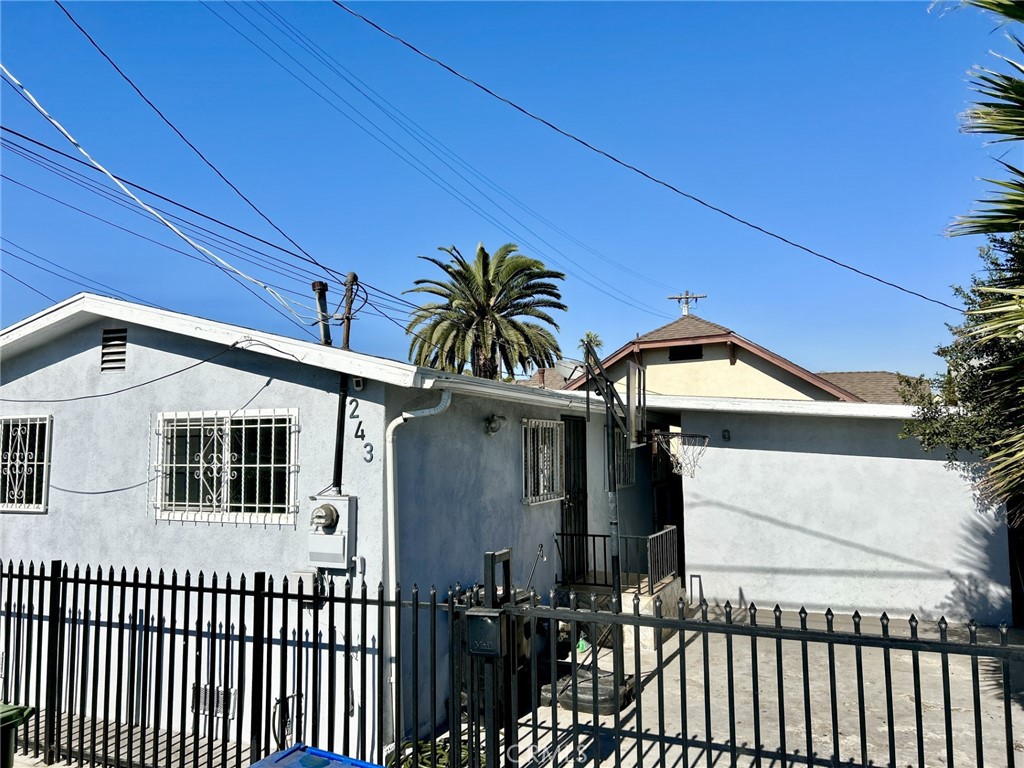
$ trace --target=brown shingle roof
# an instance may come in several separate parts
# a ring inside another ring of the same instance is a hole
[[[863,371],[861,372],[819,372],[819,376],[871,403],[886,404],[903,404],[898,389],[898,380],[899,374],[893,372],[879,371]]]
[[[665,325],[638,337],[636,341],[640,342],[680,340],[684,339],[729,334],[734,333],[729,329],[691,314],[679,318]]]
[[[536,370],[527,380],[517,380],[515,383],[519,385],[536,388],[555,389],[564,389],[567,381],[564,375],[554,367],[550,368],[543,368]]]

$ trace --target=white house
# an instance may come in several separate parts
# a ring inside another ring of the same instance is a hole
[[[584,394],[488,382],[83,293],[0,332],[0,401],[4,446],[0,554],[5,560],[46,560],[243,573],[259,570],[284,575],[314,567],[407,588],[480,581],[483,551],[513,547],[513,581],[525,587],[541,544],[549,558],[538,562],[531,585],[545,593],[558,579],[608,569],[599,547],[555,557],[557,534],[596,544],[609,533],[603,411],[593,402],[588,423]],[[613,354],[610,367],[630,357],[648,365],[648,389],[655,364],[661,365],[659,389],[647,396],[651,425],[710,435],[709,447],[693,480],[665,473],[663,459],[649,447],[639,448],[620,466],[617,502],[620,534],[643,537],[676,523],[690,599],[891,611],[996,621],[1010,616],[1006,527],[994,511],[977,507],[970,482],[897,433],[909,407],[868,402],[825,377],[810,373],[723,328],[691,316]],[[330,501],[343,513],[333,535],[311,527],[312,512]],[[731,377],[729,397],[707,394],[721,377]],[[672,381],[700,382],[699,394],[671,390]]]
[[[455,375],[94,295],[81,294],[1,331],[0,389],[4,460],[0,514],[0,555],[6,559],[46,560],[243,573],[261,570],[281,576],[313,567],[363,578],[371,584],[438,587],[479,582],[484,551],[513,547],[515,583],[526,586],[540,544],[550,556],[538,563],[532,585],[543,592],[556,583],[555,533],[562,529],[564,515],[582,516],[581,527],[606,524],[603,415],[596,408],[588,425],[585,399],[575,393],[542,391]],[[650,485],[641,482],[618,492],[618,508],[624,533],[651,531]],[[334,537],[311,528],[312,512],[326,500],[343,512]],[[571,511],[563,501],[572,494],[586,503]],[[563,441],[567,428],[578,439]]]

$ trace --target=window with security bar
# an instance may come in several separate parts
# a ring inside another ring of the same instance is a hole
[[[6,417],[0,420],[0,496],[0,511],[21,512],[46,512],[48,499],[51,416],[29,416],[25,417]]]
[[[523,464],[524,468],[523,503],[534,504],[563,499],[565,494],[564,448],[564,423],[559,421],[523,419]]]
[[[194,520],[207,519],[249,521],[261,517],[282,522],[292,518],[297,510],[296,492],[298,423],[296,411],[290,409],[234,412],[174,413],[159,414],[157,427],[158,485],[155,503],[159,518]]]

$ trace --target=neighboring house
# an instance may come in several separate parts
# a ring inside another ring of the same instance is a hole
[[[612,379],[619,381],[625,379],[627,363],[631,361],[646,368],[646,383],[648,391],[653,394],[714,397],[732,397],[861,402],[860,398],[832,381],[815,374],[735,333],[731,330],[691,314],[686,315],[628,342],[602,361]],[[585,376],[578,376],[565,386],[569,391],[583,387]]]
[[[902,424],[914,410],[900,403],[895,372],[812,373],[723,327],[688,314],[623,345],[602,362],[612,378],[621,381],[628,361],[646,366],[648,420],[710,437],[695,478],[683,477],[681,492],[677,483],[654,482],[655,521],[677,523],[684,532],[680,555],[690,600],[771,607],[847,610],[961,619],[973,617],[988,624],[1011,619],[1011,582],[1006,525],[1001,511],[979,501],[971,474],[948,468],[941,452],[925,453],[914,439],[899,439]],[[583,376],[568,382],[567,389],[585,389]]]

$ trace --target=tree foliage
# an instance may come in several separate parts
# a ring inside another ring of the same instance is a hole
[[[1024,523],[1024,309],[1024,171],[1010,163],[999,161],[1006,178],[987,181],[995,187],[971,214],[958,218],[950,230],[955,235],[983,234],[989,236],[989,247],[981,252],[987,271],[973,280],[969,290],[959,291],[968,311],[962,324],[951,327],[955,340],[937,351],[949,362],[949,372],[934,383],[941,396],[932,401],[920,391],[916,396],[918,421],[908,424],[905,431],[920,438],[925,448],[945,445],[951,462],[961,458],[961,452],[973,452],[986,460],[987,472],[983,490],[1007,503],[1010,525]],[[965,114],[963,131],[995,137],[992,142],[1018,142],[1024,137],[1024,45],[1012,29],[1007,33],[1021,59],[1000,56],[1000,70],[977,67],[972,74],[972,85],[977,95],[976,103]],[[1024,5],[1012,0],[966,0],[968,4],[994,13],[1002,25],[1024,22]],[[905,381],[905,398],[914,403],[915,396]]]
[[[564,279],[565,274],[547,269],[542,262],[519,252],[516,245],[510,243],[502,246],[491,256],[480,243],[472,261],[465,258],[455,246],[438,249],[451,258],[420,257],[444,271],[445,279],[417,279],[409,293],[427,293],[439,298],[415,309],[405,331],[413,336],[408,357],[417,364],[463,374],[467,364],[474,376],[498,380],[503,370],[510,375],[517,367],[527,374],[531,366],[550,366],[562,355],[556,339],[545,326],[559,327],[547,310],[565,310],[556,281]]]
[[[905,402],[916,407],[914,419],[905,424],[902,436],[918,438],[925,450],[944,449],[951,465],[978,457],[988,459],[998,441],[1019,422],[1020,414],[1014,416],[1004,388],[1007,378],[1024,353],[1024,342],[1014,337],[982,337],[990,310],[1004,303],[1001,294],[992,292],[1024,283],[1024,238],[1018,235],[1011,238],[990,237],[989,245],[978,250],[983,266],[974,276],[969,287],[954,289],[968,311],[959,325],[947,325],[953,338],[948,344],[938,347],[935,353],[947,362],[947,371],[928,380],[901,377],[901,393]]]

